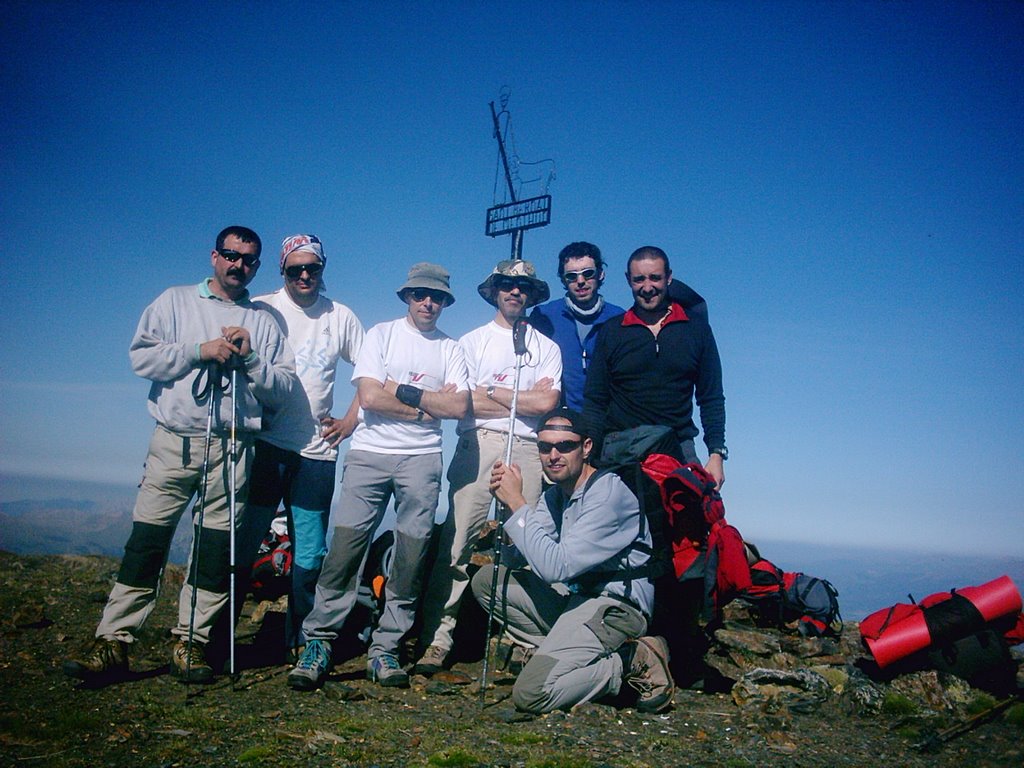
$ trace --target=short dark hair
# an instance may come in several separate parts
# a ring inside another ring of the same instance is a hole
[[[215,246],[216,250],[221,250],[227,237],[234,236],[244,243],[252,243],[256,245],[256,255],[259,256],[262,250],[262,245],[261,240],[255,231],[249,228],[237,225],[233,225],[225,228],[218,234]]]
[[[604,264],[600,249],[594,244],[585,241],[571,242],[561,250],[558,257],[558,276],[560,280],[563,276],[565,263],[570,259],[585,257],[591,257],[595,263],[595,267],[599,273],[603,270]]]
[[[668,255],[661,248],[654,246],[642,246],[634,251],[628,258],[626,268],[626,274],[628,275],[632,262],[645,259],[659,259],[663,261],[666,274],[671,271]]]

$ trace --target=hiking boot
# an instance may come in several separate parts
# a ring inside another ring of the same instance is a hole
[[[190,649],[187,640],[179,639],[172,652],[170,672],[182,682],[189,683],[205,683],[211,681],[214,676],[213,669],[207,661],[203,643],[193,642]]]
[[[367,676],[373,681],[385,687],[394,687],[409,688],[409,676],[402,668],[394,655],[385,653],[369,659],[367,665]]]
[[[80,657],[66,660],[63,664],[63,670],[66,676],[88,681],[113,680],[126,676],[128,672],[127,643],[98,637]]]
[[[294,668],[289,672],[287,679],[289,686],[295,690],[307,691],[314,690],[320,686],[330,670],[332,654],[329,641],[313,639],[308,641]]]
[[[426,650],[412,669],[412,673],[429,677],[445,669],[445,662],[448,655],[447,651],[435,645],[430,645]]]
[[[507,671],[514,675],[519,675],[532,658],[536,650],[536,647],[528,647],[517,645],[513,645],[507,660]]]
[[[638,692],[637,711],[652,713],[664,711],[671,705],[675,690],[674,683],[669,670],[669,651],[665,639],[659,636],[653,637],[641,637],[634,641],[633,658],[624,681]]]
[[[306,646],[304,643],[297,646],[285,648],[285,663],[292,666],[296,665],[304,652]]]

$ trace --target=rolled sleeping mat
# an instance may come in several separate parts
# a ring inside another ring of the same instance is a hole
[[[899,604],[877,611],[860,622],[861,637],[881,669],[936,643],[954,642],[980,631],[989,623],[1021,612],[1022,602],[1020,592],[1009,577],[1005,575],[984,584],[931,595],[916,604]]]

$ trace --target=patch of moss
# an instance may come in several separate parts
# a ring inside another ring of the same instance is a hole
[[[1024,728],[1024,703],[1017,703],[1008,708],[1004,716],[1005,721],[1009,724]]]
[[[518,732],[514,731],[502,734],[499,739],[501,743],[512,745],[528,745],[545,743],[549,740],[545,736],[527,731]]]
[[[258,745],[249,748],[242,752],[237,758],[240,763],[258,763],[276,754],[279,754],[278,750],[272,747],[264,745]]]
[[[470,752],[457,748],[454,749],[447,750],[431,755],[428,759],[428,765],[440,768],[473,768],[486,762]]]
[[[891,716],[908,716],[914,714],[917,710],[917,706],[908,698],[899,694],[890,692],[885,695],[881,708],[882,713]]]
[[[526,765],[529,768],[593,768],[594,763],[588,758],[568,756],[550,756],[540,760],[528,761]]]
[[[980,692],[976,692],[974,696],[968,702],[966,706],[966,710],[969,715],[977,715],[989,709],[997,703],[997,700],[992,696],[986,693]]]
[[[900,737],[907,740],[918,741],[922,735],[922,731],[919,727],[911,725],[905,725],[896,729],[895,733]]]

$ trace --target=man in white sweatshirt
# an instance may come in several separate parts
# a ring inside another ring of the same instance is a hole
[[[133,525],[117,580],[109,596],[91,648],[81,656],[64,662],[65,674],[92,682],[105,682],[124,677],[128,671],[127,649],[153,608],[174,530],[193,498],[205,494],[204,503],[194,506],[198,547],[192,552],[188,574],[180,593],[178,623],[171,633],[178,638],[171,658],[171,673],[188,682],[206,682],[214,676],[204,651],[217,616],[228,604],[230,519],[230,469],[235,466],[236,512],[245,504],[255,433],[259,431],[263,408],[281,407],[297,383],[292,355],[272,315],[253,306],[246,289],[260,266],[261,241],[250,228],[231,226],[220,232],[210,257],[214,275],[196,285],[170,287],[145,309],[131,344],[130,357],[134,372],[151,381],[148,408],[156,422],[133,514]],[[239,451],[233,463],[229,454],[229,431],[234,420]],[[237,377],[238,392],[231,390],[226,365],[241,364]],[[196,513],[202,507],[201,536]],[[206,443],[208,424],[211,440]]]
[[[323,295],[326,257],[322,242],[316,235],[299,234],[283,239],[280,254],[280,270],[284,280],[282,289],[256,298],[253,304],[270,312],[277,321],[294,356],[299,385],[279,408],[267,415],[257,440],[248,503],[240,536],[240,563],[250,564],[282,501],[285,505],[293,557],[286,629],[287,646],[294,649],[305,643],[299,628],[313,604],[316,583],[326,551],[326,535],[335,482],[338,445],[354,431],[358,417],[358,400],[354,397],[341,419],[332,417],[336,373],[340,360],[353,365],[364,338],[363,326],[348,307]],[[246,567],[239,581],[248,582]]]

